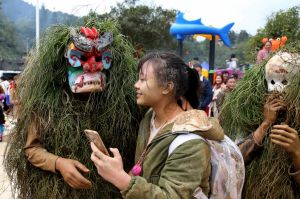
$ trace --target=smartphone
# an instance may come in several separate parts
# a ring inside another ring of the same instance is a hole
[[[89,130],[87,129],[85,130],[84,131],[85,135],[86,135],[89,140],[89,141],[94,143],[98,149],[106,155],[109,156],[109,153],[102,140],[98,132],[93,130]]]

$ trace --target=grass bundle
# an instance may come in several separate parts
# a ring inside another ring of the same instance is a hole
[[[245,137],[254,132],[263,121],[263,108],[267,95],[267,87],[265,79],[265,61],[260,65],[258,65],[248,71],[232,93],[229,94],[225,100],[221,112],[221,122],[226,134],[230,136],[234,141]],[[300,190],[287,172],[292,164],[290,155],[281,148],[272,144],[268,136],[271,130],[268,130],[264,145],[261,152],[256,152],[258,153],[254,160],[246,167],[246,181],[244,187],[243,198],[249,199],[272,198],[286,198],[293,199],[300,198]],[[300,133],[300,71],[292,78],[282,94],[286,107],[286,113],[283,118],[278,117],[277,123],[283,119],[288,125],[296,130]],[[293,43],[284,47],[281,51],[300,54],[300,47],[299,43]],[[293,66],[300,68],[300,60]]]
[[[140,112],[135,103],[135,96],[134,85],[137,75],[137,64],[133,56],[134,49],[124,36],[120,34],[118,24],[114,21],[98,21],[90,17],[86,22],[85,27],[94,27],[100,32],[109,31],[113,33],[113,42],[111,48],[113,56],[113,63],[108,75],[106,89],[100,93],[92,93],[86,96],[71,93],[68,88],[67,73],[67,61],[64,55],[70,36],[70,27],[62,25],[57,25],[48,29],[41,40],[38,54],[35,49],[31,50],[25,69],[18,83],[17,97],[19,98],[19,120],[11,135],[11,139],[5,155],[5,168],[12,182],[13,188],[19,198],[28,199],[56,199],[61,198],[65,199],[100,198],[119,198],[120,194],[118,190],[100,177],[90,159],[91,151],[89,143],[83,133],[83,129],[93,129],[100,133],[107,147],[115,147],[119,149],[124,161],[124,167],[128,170],[133,164],[136,137]],[[92,171],[85,176],[92,181],[94,187],[90,190],[76,190],[69,187],[63,180],[62,176],[33,167],[27,160],[24,154],[24,146],[26,141],[28,126],[33,123],[40,129],[41,145],[50,152],[62,157],[74,159],[86,165]],[[78,32],[80,27],[74,27]]]

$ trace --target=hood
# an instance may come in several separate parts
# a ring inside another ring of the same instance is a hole
[[[181,131],[189,131],[193,133],[197,134],[205,138],[205,139],[219,141],[224,139],[224,132],[217,119],[215,118],[209,118],[204,111],[200,110],[193,109],[185,112],[179,115],[175,120],[172,128],[172,132]]]

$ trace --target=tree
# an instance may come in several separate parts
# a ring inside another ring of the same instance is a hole
[[[300,25],[299,8],[300,7],[296,6],[284,11],[282,10],[278,11],[280,12],[274,13],[269,17],[265,27],[264,32],[268,38],[275,38],[283,36],[287,36],[290,41],[300,40]]]
[[[300,40],[300,19],[299,14],[300,10],[299,6],[295,6],[295,7],[290,8],[285,11],[281,10],[273,14],[267,18],[267,22],[264,28],[258,30],[256,35],[250,38],[245,47],[246,52],[248,52],[246,56],[246,59],[251,62],[256,62],[253,60],[255,60],[257,52],[262,46],[263,45],[261,41],[263,37],[271,38],[275,38],[283,36],[287,36],[288,38],[288,42],[292,42],[298,40]]]
[[[8,20],[5,16],[2,11],[2,1],[0,1],[0,28],[1,26],[0,33],[0,59],[5,58],[14,58],[21,55],[21,50],[20,50],[22,46],[19,41],[18,35],[15,27],[12,23],[8,21]]]
[[[145,5],[140,5],[136,6],[137,0],[126,0],[125,3],[119,4],[112,8],[110,12],[102,15],[98,15],[94,12],[90,12],[89,17],[96,17],[100,20],[113,19],[117,20],[119,22],[122,34],[128,37],[131,42],[135,45],[143,45],[146,51],[156,49],[167,50],[176,49],[176,42],[173,38],[169,33],[171,23],[175,20],[176,10],[166,10],[160,7],[149,7]]]
[[[35,7],[21,0],[0,0],[4,3],[2,3],[4,9],[3,12],[6,15],[5,18],[10,21],[9,23],[14,26],[16,30],[14,31],[19,39],[18,42],[18,50],[25,52],[32,46],[35,41]],[[54,24],[65,24],[70,25],[79,24],[83,21],[78,17],[68,14],[60,12],[52,12],[46,8],[44,4],[43,4],[40,10],[40,33],[43,34],[44,30],[50,26]]]
[[[229,33],[229,38],[232,46],[234,46],[238,37],[236,33],[234,32],[236,31],[231,30]]]
[[[47,24],[49,20],[48,10],[46,9],[44,4],[42,4],[39,14],[40,16],[40,28],[42,33],[46,28],[48,24]]]
[[[146,49],[173,49],[175,43],[172,37],[169,32],[171,23],[175,17],[175,11],[171,11],[165,10],[160,7],[152,8],[145,6],[136,6],[123,10],[121,15],[117,18],[120,23],[122,32],[130,38],[134,44],[140,44],[144,45]]]
[[[237,42],[240,42],[238,43],[246,41],[249,39],[250,35],[248,34],[246,30],[241,30],[237,37]]]
[[[120,10],[116,12],[121,14],[117,18],[121,25],[121,29],[122,33],[126,35],[131,39],[134,44],[140,44],[144,45],[146,49],[172,49],[176,44],[173,39],[169,32],[171,22],[175,19],[175,10],[165,10],[160,7],[153,8],[146,6],[141,5],[141,6],[130,7],[128,8],[119,7]]]

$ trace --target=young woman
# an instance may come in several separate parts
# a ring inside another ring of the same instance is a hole
[[[216,103],[218,94],[226,89],[226,85],[223,83],[223,79],[221,74],[217,74],[216,77],[215,81],[215,85],[213,87],[213,95],[212,102],[210,104],[211,111],[210,111],[212,115],[213,116],[217,118],[218,118],[219,114],[218,107],[217,109],[217,105]]]
[[[262,49],[258,52],[257,57],[257,64],[259,64],[264,60],[268,59],[270,52],[271,54],[272,43],[271,41],[267,41],[264,45]]]
[[[129,174],[124,171],[122,163],[122,159],[117,148],[109,148],[114,157],[105,156],[92,142],[91,145],[93,151],[91,158],[97,168],[99,175],[119,188],[124,198],[184,198],[188,199],[192,198],[195,190],[201,188],[203,194],[208,195],[210,187],[209,185],[210,167],[210,153],[209,146],[201,139],[191,139],[181,144],[170,154],[169,147],[177,135],[191,132],[201,134],[204,138],[206,134],[210,139],[221,140],[223,137],[223,133],[218,124],[213,121],[209,121],[204,112],[199,110],[188,110],[189,104],[185,99],[189,101],[193,107],[197,107],[199,98],[190,90],[199,88],[191,85],[191,79],[195,74],[181,59],[175,55],[167,53],[154,53],[146,56],[139,62],[139,78],[135,85],[138,105],[151,107],[140,124],[136,153],[136,164]]]

